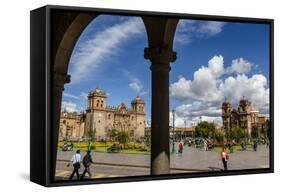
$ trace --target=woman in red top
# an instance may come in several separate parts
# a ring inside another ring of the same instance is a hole
[[[183,145],[181,141],[179,144],[179,147],[178,152],[181,153],[183,152]]]

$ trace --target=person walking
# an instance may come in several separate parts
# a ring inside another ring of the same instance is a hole
[[[229,158],[229,156],[224,146],[221,153],[221,159],[224,167],[224,171],[227,171],[227,169],[228,171],[227,162]]]
[[[270,141],[268,140],[270,139],[266,139],[266,148],[269,148]]]
[[[183,151],[183,143],[181,142],[179,142],[178,151],[180,153],[184,152]]]
[[[93,162],[92,159],[91,155],[91,151],[87,151],[87,153],[84,157],[82,163],[83,161],[84,171],[81,176],[81,178],[82,180],[87,172],[90,177],[92,176],[92,175],[90,171],[90,167]]]
[[[77,175],[77,179],[80,179],[79,172],[81,160],[80,150],[78,150],[77,149],[76,154],[73,155],[71,159],[71,161],[73,168],[72,174],[71,174],[69,178],[71,181],[75,173]],[[69,167],[69,164],[68,165]]]
[[[256,140],[254,140],[253,146],[253,150],[256,151],[257,151],[257,148],[258,144]]]
[[[207,140],[204,140],[204,150],[207,151],[208,151],[208,144]]]

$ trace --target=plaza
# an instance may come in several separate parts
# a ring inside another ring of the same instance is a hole
[[[100,33],[92,33],[96,26],[92,25],[93,21],[101,17],[95,14],[91,15],[79,13],[68,19],[58,15],[65,23],[58,22],[54,24],[63,27],[55,38],[63,40],[55,48],[53,96],[53,124],[51,148],[53,152],[52,161],[55,165],[50,174],[62,178],[67,178],[72,167],[65,167],[77,149],[94,151],[92,170],[95,178],[146,175],[155,175],[170,174],[182,172],[201,172],[218,171],[223,169],[219,147],[236,145],[243,146],[251,145],[256,146],[260,140],[271,142],[269,108],[269,88],[266,82],[267,77],[262,74],[247,74],[251,71],[252,61],[242,58],[229,58],[223,54],[217,54],[212,57],[208,54],[204,60],[208,59],[208,65],[203,65],[196,59],[202,57],[202,53],[196,56],[195,62],[186,57],[184,64],[176,59],[185,56],[186,48],[175,52],[174,48],[177,26],[182,27],[183,23],[179,19],[151,17],[129,18],[120,23],[116,21],[108,25],[108,29],[120,31],[129,24],[138,29],[140,34],[147,38],[147,44],[142,44],[134,50],[132,45],[128,46],[125,53],[134,53],[139,56],[136,61],[128,61],[128,56],[113,70],[115,60],[108,61],[107,74],[100,76],[93,75],[94,69],[83,71],[89,78],[86,85],[80,73],[81,63],[86,57],[73,47],[83,31],[90,22],[91,28],[87,34],[94,42]],[[228,170],[240,170],[262,168],[269,168],[269,149],[260,145],[257,152],[250,149],[233,153],[228,162]],[[170,144],[171,140],[174,142],[187,137],[198,138],[192,146],[197,144],[218,147],[213,151],[204,151],[198,148],[186,147],[182,154],[177,154]],[[258,97],[256,92],[249,91],[248,84],[260,83],[264,96]],[[66,147],[70,143],[72,151],[64,152],[60,151],[62,141]],[[143,63],[144,58],[151,64],[149,69],[135,63]],[[149,154],[126,154],[136,149],[140,152],[146,152]],[[95,151],[101,150],[101,146],[96,146],[95,142],[104,142],[106,146],[102,146],[104,151]],[[87,69],[94,65],[92,61],[81,69]],[[73,54],[78,56],[73,63],[70,57]],[[227,156],[223,158],[224,164],[224,170],[227,170],[226,162]],[[233,94],[233,88],[244,87]],[[246,66],[246,70],[241,71],[236,68]],[[201,22],[197,24],[204,26],[211,23]],[[83,50],[88,50],[87,45],[82,43]],[[73,161],[77,173],[78,162]],[[131,108],[126,107],[125,103],[131,102]],[[108,94],[97,86],[99,85],[109,92]],[[124,69],[124,73],[117,72],[119,68]],[[106,142],[114,142],[109,148]],[[144,147],[135,147],[136,142]],[[112,151],[117,149],[117,153],[107,153]],[[225,24],[221,23],[220,31]],[[97,56],[105,54],[97,52]],[[144,43],[143,39],[137,43]],[[178,64],[172,66],[173,61]],[[73,69],[69,64],[75,65]],[[79,145],[73,146],[72,142]],[[129,147],[129,142],[134,144]],[[225,102],[221,102],[225,96]],[[93,85],[97,87],[93,90]]]
[[[119,177],[130,176],[137,176],[150,175],[150,155],[136,154],[105,153],[104,153],[93,152],[92,154],[94,163],[91,167],[91,171],[94,178]],[[212,151],[206,151],[197,148],[185,146],[182,154],[177,153],[171,154],[170,165],[170,173],[181,173],[200,172],[219,171],[224,169],[218,152]],[[263,168],[269,168],[269,149],[264,145],[259,145],[257,151],[254,151],[250,148],[245,151],[239,151],[230,154],[230,158],[228,162],[228,169],[231,170],[254,169]],[[73,167],[66,167],[75,151],[66,151],[68,152],[58,151],[57,164],[56,179],[68,179]],[[81,167],[80,172],[83,172],[83,167]],[[81,152],[82,158],[85,152]]]

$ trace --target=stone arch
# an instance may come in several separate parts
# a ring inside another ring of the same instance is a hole
[[[169,95],[168,91],[169,85],[169,78],[170,62],[176,61],[176,54],[173,50],[173,41],[178,19],[174,19],[155,17],[149,17],[145,16],[141,17],[146,29],[148,47],[144,49],[144,58],[151,60],[152,79],[152,139],[151,174],[169,174],[169,115]],[[63,14],[59,13],[54,13],[52,17],[52,25],[54,28],[52,31],[52,38],[53,42],[52,49],[53,76],[52,99],[52,122],[51,131],[52,135],[51,148],[52,152],[51,159],[52,164],[51,177],[55,176],[56,165],[57,147],[62,95],[64,88],[64,84],[70,82],[70,77],[67,73],[70,59],[72,52],[77,41],[83,31],[88,25],[93,20],[99,15],[91,13],[88,13],[67,12]],[[161,135],[160,139],[154,140],[153,138],[157,138]],[[157,95],[161,92],[161,96]]]
[[[60,12],[54,12],[51,19],[53,28],[51,35],[52,35],[52,55],[53,59],[52,61],[53,65],[52,70],[53,70],[52,85],[53,83],[52,92],[52,119],[51,134],[52,132],[51,141],[51,159],[52,169],[50,174],[53,179],[55,175],[56,166],[57,148],[58,141],[59,127],[62,95],[64,88],[64,84],[70,82],[70,77],[67,73],[70,59],[72,52],[77,41],[83,31],[93,19],[94,19],[99,15],[88,13],[80,13],[64,11]]]
[[[62,74],[67,74],[67,71],[70,58],[75,45],[77,41],[81,34],[91,21],[95,19],[98,15],[95,15],[87,13],[79,13],[73,20],[66,29],[61,38],[61,40],[57,47],[54,57],[54,72]]]

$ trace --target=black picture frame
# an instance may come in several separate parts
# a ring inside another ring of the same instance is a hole
[[[153,12],[146,11],[132,10],[102,9],[96,8],[47,5],[46,6],[33,10],[30,13],[30,78],[30,104],[30,157],[30,180],[41,185],[50,187],[89,184],[127,182],[153,180],[188,178],[218,176],[239,175],[265,173],[274,173],[274,19],[268,19],[207,15],[202,15],[179,13]],[[216,171],[200,173],[191,173],[150,176],[138,176],[111,178],[105,178],[92,180],[72,181],[55,181],[51,175],[53,174],[52,169],[54,166],[52,162],[53,157],[54,133],[52,126],[53,117],[52,112],[52,94],[54,94],[52,90],[53,82],[52,60],[54,56],[51,43],[53,37],[51,31],[52,23],[52,13],[57,10],[76,12],[91,12],[114,15],[144,16],[178,18],[184,19],[225,21],[247,23],[270,24],[270,71],[269,69],[270,83],[270,138],[271,142],[270,149],[270,168],[253,169],[235,170],[231,170],[226,172]]]

